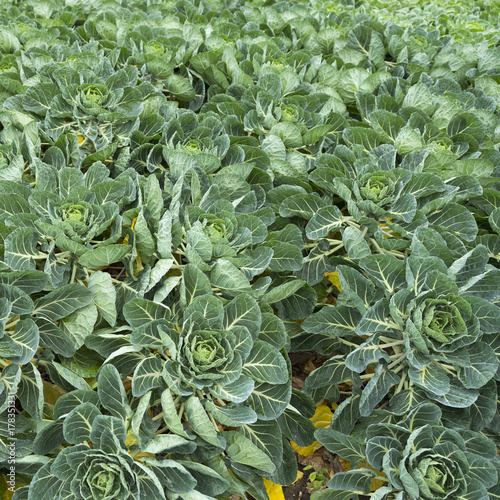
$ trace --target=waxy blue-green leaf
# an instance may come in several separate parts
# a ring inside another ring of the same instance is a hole
[[[192,431],[195,433],[208,443],[217,448],[221,447],[221,444],[217,436],[218,434],[212,422],[208,416],[202,404],[197,396],[192,396],[185,401],[184,406],[187,418]]]
[[[249,376],[258,382],[274,384],[280,384],[285,383],[288,379],[287,365],[283,357],[277,349],[263,341],[256,341],[243,366],[242,373]]]
[[[333,478],[328,483],[328,487],[337,490],[352,490],[359,493],[370,494],[370,486],[373,478],[377,476],[373,470],[365,468],[361,468],[359,469],[335,474]]]
[[[130,253],[132,249],[129,245],[117,244],[102,246],[87,252],[80,256],[78,261],[81,266],[92,269],[109,266],[110,264],[121,261],[126,255]]]
[[[134,372],[132,383],[132,394],[136,397],[140,397],[153,388],[161,387],[162,383],[162,370],[163,366],[159,357],[154,356],[146,358],[139,363]]]
[[[499,364],[495,351],[487,344],[483,342],[477,342],[467,347],[470,363],[463,367],[459,367],[458,372],[458,378],[467,389],[478,389],[484,386],[494,376],[497,371]]]
[[[230,262],[223,259],[219,259],[212,270],[210,276],[212,285],[232,295],[250,290],[250,285],[245,275]]]
[[[180,436],[173,434],[160,434],[154,436],[147,444],[143,449],[145,453],[153,453],[155,454],[166,453],[190,442]]]
[[[87,288],[78,284],[72,283],[59,288],[36,300],[33,315],[44,318],[50,321],[55,321],[65,317],[77,310],[92,303],[92,292]]]
[[[258,340],[264,341],[273,346],[279,350],[283,348],[287,344],[288,338],[284,323],[275,315],[271,313],[266,313],[262,315],[262,322],[258,336]]]
[[[326,206],[326,203],[323,199],[316,195],[299,193],[286,198],[281,204],[279,210],[281,217],[301,217],[307,220],[311,219],[318,210]]]
[[[17,354],[15,355],[6,356],[7,359],[13,363],[20,365],[25,365],[33,358],[38,348],[39,340],[39,331],[37,326],[33,320],[28,318],[21,321],[16,325],[16,329],[12,332],[10,332],[9,337],[13,344],[17,349]]]
[[[253,278],[257,275],[263,273],[267,269],[272,258],[274,253],[273,249],[269,247],[259,246],[252,250],[246,250],[242,255],[252,260],[240,267],[240,269],[249,280]]]
[[[343,216],[340,210],[335,206],[328,206],[319,209],[309,221],[306,227],[306,235],[309,239],[314,240],[325,236],[334,229],[338,229],[341,227],[343,220]]]
[[[117,316],[116,303],[116,290],[112,282],[112,278],[109,274],[98,271],[90,276],[87,281],[88,287],[92,293],[93,297],[93,301],[102,316],[110,326],[115,326]]]
[[[246,465],[268,473],[273,473],[276,468],[271,459],[249,439],[242,434],[236,431],[225,431],[220,434],[227,440],[226,452],[230,460],[240,464]]]
[[[346,381],[352,381],[356,385],[361,385],[361,380],[358,374],[347,368],[342,356],[334,356],[318,368],[312,371],[306,379],[303,389],[305,392],[309,392],[314,389],[329,385],[336,385]]]
[[[170,317],[170,310],[165,305],[145,299],[137,297],[127,302],[123,307],[123,314],[127,322],[133,327],[139,327],[148,322],[160,319],[168,320]]]
[[[468,242],[474,241],[478,231],[476,222],[471,212],[461,205],[454,203],[450,203],[439,211],[428,216],[429,224],[438,230],[445,230]]]
[[[325,429],[318,429],[315,433],[315,437],[327,450],[340,456],[351,463],[351,467],[357,468],[361,462],[365,460],[365,446],[353,437],[345,435],[333,429],[327,428]]]
[[[392,255],[377,254],[366,257],[360,260],[360,265],[369,277],[374,279],[387,290],[387,293],[392,294],[400,287],[406,283],[405,270],[405,262]]]
[[[400,381],[400,376],[379,364],[375,369],[374,375],[368,382],[361,395],[359,409],[360,407],[360,415],[364,417],[369,416],[372,412],[377,404],[386,396],[392,386],[396,384]]]
[[[450,391],[450,383],[446,371],[436,363],[430,363],[430,364],[420,369],[410,366],[408,372],[409,379],[416,385],[437,396],[445,396]]]
[[[267,421],[277,419],[286,408],[290,400],[291,394],[291,384],[287,383],[282,384],[260,383],[256,383],[253,391],[247,401],[247,404],[253,408],[259,418],[259,419]]]
[[[246,294],[242,294],[236,296],[230,303],[225,306],[224,311],[224,321],[223,323],[224,329],[231,331],[235,326],[242,326],[247,328],[254,338],[258,336],[261,328],[262,314],[258,305],[254,298]]]
[[[101,405],[113,414],[118,416],[125,420],[127,417],[128,410],[128,405],[126,393],[122,383],[120,375],[117,369],[111,364],[106,364],[99,370],[97,390]]]
[[[295,280],[284,283],[280,285],[276,286],[270,291],[263,296],[262,301],[271,304],[281,301],[293,295],[299,290],[307,284],[303,281],[296,278]]]
[[[180,290],[181,300],[185,305],[188,305],[198,296],[212,293],[210,281],[205,274],[192,264],[187,264],[183,271],[183,272]]]
[[[278,272],[289,271],[299,271],[302,266],[303,258],[301,249],[294,245],[293,244],[281,241],[279,241],[270,243],[273,253],[272,258],[268,265],[269,270]]]
[[[88,402],[97,407],[99,406],[99,399],[97,393],[91,390],[74,390],[61,396],[56,402],[54,408],[54,419],[58,419],[62,416],[65,415],[82,404]]]
[[[253,379],[247,376],[240,376],[239,379],[232,383],[224,385],[223,387],[216,385],[211,388],[210,393],[217,398],[234,402],[235,403],[241,403],[247,400],[253,391],[254,389],[255,383]]]
[[[44,465],[38,470],[30,484],[28,499],[51,500],[57,497],[63,482],[50,472],[51,463]]]
[[[27,294],[32,294],[37,293],[43,290],[47,284],[48,280],[47,276],[41,271],[16,271],[12,272],[0,273],[0,283],[15,286]]]
[[[34,258],[38,256],[39,252],[37,248],[38,234],[33,229],[26,227],[22,228],[19,228],[12,232],[7,238],[5,242],[5,262],[13,271],[35,270],[36,266]]]
[[[43,392],[43,384],[41,376],[37,368],[33,364],[29,363],[21,367],[21,378],[18,390],[17,395],[23,407],[30,415],[35,420],[42,420],[44,399]]]
[[[91,403],[87,402],[72,410],[68,415],[64,421],[63,428],[64,437],[67,442],[71,444],[77,444],[90,439],[90,435],[94,419],[100,414],[98,408]]]

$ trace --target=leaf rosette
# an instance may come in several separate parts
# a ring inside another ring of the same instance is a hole
[[[171,336],[177,348],[171,355],[170,361],[165,364],[164,377],[171,388],[176,392],[184,393],[186,386],[195,389],[208,389],[215,384],[223,386],[236,380],[241,374],[242,363],[240,354],[236,350],[237,338],[232,332],[221,330],[195,330],[185,335]]]
[[[476,340],[479,333],[479,322],[473,314],[469,303],[460,297],[451,295],[444,298],[427,298],[423,300],[420,306],[413,311],[407,327],[410,331],[411,342],[419,347],[421,351],[427,354],[433,352],[451,352]],[[418,341],[423,340],[425,347]]]
[[[70,464],[72,475],[70,489],[76,499],[83,500],[91,499],[100,500],[104,498],[112,500],[127,500],[132,497],[139,495],[139,483],[137,472],[133,470],[134,461],[130,456],[124,453],[120,454],[109,454],[99,450],[82,450],[71,454]]]
[[[454,431],[442,425],[442,411],[433,403],[424,403],[416,408],[405,418],[392,416],[388,411],[382,421],[364,427],[360,425],[349,435],[344,435],[333,428],[317,430],[315,435],[326,448],[354,464],[352,470],[336,474],[328,484],[332,494],[349,491],[368,494],[373,478],[386,483],[376,493],[379,499],[404,498],[410,500],[450,500],[463,497],[488,498],[488,489],[497,485],[498,471],[494,464],[496,453],[495,445],[482,434],[468,430]],[[372,468],[355,468],[362,462],[369,464]]]

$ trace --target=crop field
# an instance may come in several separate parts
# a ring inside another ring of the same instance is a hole
[[[500,500],[500,1],[282,0],[0,0],[0,500]]]

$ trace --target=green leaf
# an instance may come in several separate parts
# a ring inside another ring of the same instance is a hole
[[[53,500],[59,496],[58,494],[62,486],[62,481],[55,476],[50,472],[51,462],[41,467],[37,472],[30,483],[29,496],[28,498],[40,500]]]
[[[359,231],[351,227],[347,227],[343,232],[342,237],[342,241],[344,245],[346,251],[349,256],[349,259],[356,260],[361,259],[370,255],[371,253],[369,246],[362,235]]]
[[[406,283],[405,262],[391,255],[381,254],[369,256],[360,260],[360,266],[365,270],[369,277],[373,278],[381,284],[387,291],[387,293],[391,294]]]
[[[35,301],[35,309],[32,314],[50,321],[56,321],[67,316],[77,310],[92,303],[92,292],[87,288],[78,284],[68,284],[40,298]]]
[[[374,130],[391,142],[394,143],[401,129],[405,126],[405,122],[400,116],[385,110],[378,110],[371,113],[369,116],[370,123]]]
[[[84,390],[91,390],[90,386],[83,378],[79,376],[75,373],[61,364],[57,362],[53,361],[52,366],[59,377],[74,388]]]
[[[239,292],[250,291],[250,285],[244,274],[235,266],[227,260],[219,259],[216,263],[210,274],[212,285],[232,294]]]
[[[166,80],[165,84],[165,88],[177,99],[181,101],[186,102],[192,101],[196,98],[196,93],[193,87],[189,81],[184,77],[180,75],[174,74],[169,76]]]
[[[153,388],[161,387],[162,383],[162,372],[163,366],[159,356],[154,356],[146,358],[140,362],[135,369],[132,381],[132,393],[134,397],[140,397]]]
[[[269,457],[250,440],[237,431],[225,431],[220,434],[227,440],[226,452],[230,460],[240,464],[246,465],[268,473],[273,473],[276,468],[274,464]]]
[[[236,296],[224,309],[224,321],[223,325],[224,329],[230,331],[237,326],[242,326],[247,328],[252,335],[254,339],[258,336],[261,328],[262,316],[260,309],[256,301],[251,296],[244,294]]]
[[[209,280],[205,274],[192,264],[187,264],[183,271],[180,291],[181,295],[181,301],[187,306],[198,296],[212,293],[211,285]],[[223,275],[219,279],[224,280]]]
[[[43,290],[47,284],[48,279],[45,273],[41,271],[16,271],[14,272],[0,273],[0,283],[15,286],[27,294],[32,294],[37,293]]]
[[[87,402],[91,403],[98,408],[99,400],[97,393],[91,390],[75,390],[65,394],[58,398],[54,407],[54,419],[58,419],[62,416],[67,414],[74,409]]]
[[[285,271],[296,271],[301,270],[303,258],[301,249],[294,245],[293,244],[281,241],[276,242],[272,241],[271,246],[273,253],[272,258],[268,266],[269,270],[278,272]]]
[[[142,448],[145,453],[153,453],[155,454],[166,453],[178,447],[190,442],[180,436],[172,434],[159,434],[161,435],[156,435]]]
[[[365,454],[365,446],[353,437],[345,435],[335,430],[328,428],[324,429],[318,429],[315,433],[315,438],[324,445],[327,450],[342,457],[344,459],[350,462],[352,468],[356,468],[366,459]]]
[[[247,402],[254,410],[259,418],[262,420],[273,420],[279,417],[286,408],[290,400],[291,392],[291,384],[288,383],[282,384],[260,383],[256,383],[254,389]]]
[[[1,299],[0,297],[0,324],[1,336],[3,336],[5,326],[7,321],[11,314],[12,305],[10,301],[6,298],[2,297]]]
[[[33,320],[28,318],[21,321],[16,325],[16,329],[10,333],[10,338],[18,349],[18,354],[16,355],[6,356],[11,362],[20,365],[25,365],[33,358],[38,348],[39,340],[39,331],[37,326]]]
[[[217,398],[230,401],[237,403],[241,403],[247,400],[254,389],[255,382],[250,377],[244,376],[240,376],[240,378],[233,383],[224,385],[224,387],[219,386],[215,386],[210,389],[211,394]]]
[[[116,303],[116,290],[109,274],[98,271],[94,273],[87,279],[88,287],[92,293],[94,303],[102,316],[110,326],[115,326],[117,316]]]
[[[269,313],[262,314],[262,322],[258,336],[258,340],[264,341],[273,346],[279,350],[283,348],[287,344],[288,338],[284,323],[275,314]]]
[[[288,378],[287,366],[285,360],[278,350],[265,342],[261,341],[256,341],[242,369],[242,373],[251,377],[258,382],[274,384],[281,384],[287,382]]]
[[[32,87],[29,87],[24,96],[22,101],[24,109],[43,116],[51,109],[51,104],[52,100],[59,92],[58,87],[52,83],[40,83]]]
[[[333,477],[328,483],[329,488],[340,490],[351,490],[366,494],[370,493],[370,487],[372,479],[377,475],[372,469],[360,468],[360,469],[337,473]]]
[[[39,252],[37,248],[38,234],[32,229],[28,227],[19,228],[12,232],[5,240],[5,261],[8,266],[15,271],[35,270],[36,268],[34,257],[38,256]]]
[[[301,327],[307,332],[334,336],[353,335],[362,317],[357,310],[353,308],[342,306],[334,306],[326,305],[318,312],[306,318]]]
[[[492,421],[496,413],[497,403],[497,389],[495,380],[491,380],[479,390],[479,395],[475,402],[471,405],[469,409],[471,417],[471,430],[476,431],[480,431],[489,425]]]
[[[433,114],[434,108],[433,101],[433,97],[428,87],[423,83],[418,83],[410,87],[403,101],[402,106],[404,108],[411,107],[415,107],[423,111],[430,116]]]
[[[160,303],[137,297],[127,302],[123,307],[123,314],[127,322],[134,328],[140,327],[141,326],[148,322],[163,319],[168,320],[170,317],[170,311],[168,307]]]
[[[306,235],[309,239],[314,240],[326,236],[331,231],[341,227],[343,220],[343,216],[340,210],[335,206],[328,206],[318,210],[306,226]]]
[[[470,364],[463,367],[459,367],[458,372],[458,378],[467,389],[478,389],[484,386],[490,380],[491,380],[497,371],[499,363],[495,352],[490,346],[483,342],[476,342],[466,348],[470,359]]]
[[[0,199],[0,219],[4,220],[11,216],[25,213],[27,214],[31,212],[30,203],[20,195],[14,193],[7,196],[4,193]]]
[[[466,207],[454,203],[450,203],[437,212],[428,216],[428,220],[431,227],[435,226],[437,230],[445,230],[466,241],[470,242],[474,240],[477,234],[478,229],[474,217]]]
[[[410,366],[408,373],[409,378],[413,381],[413,383],[429,392],[438,396],[444,396],[449,392],[450,384],[447,374],[438,364],[431,363],[419,370],[412,366]]]
[[[187,439],[188,437],[185,431],[182,423],[177,413],[173,399],[172,393],[169,389],[165,389],[162,393],[161,398],[161,404],[163,412],[163,419],[165,423],[173,433],[177,434]]]
[[[92,430],[92,425],[94,420],[100,413],[96,406],[87,402],[74,409],[69,413],[64,421],[63,428],[64,437],[67,442],[71,444],[76,444],[90,439],[90,434]]]
[[[281,301],[293,295],[300,289],[307,284],[302,280],[296,279],[295,280],[284,283],[273,288],[270,292],[266,293],[262,299],[262,301],[271,304]]]
[[[21,378],[18,389],[17,395],[23,407],[30,415],[35,420],[42,420],[44,399],[43,394],[43,384],[41,376],[37,368],[31,363],[29,363],[21,367]]]
[[[278,137],[282,140],[286,147],[291,148],[299,148],[303,145],[303,141],[301,131],[298,125],[291,122],[282,122],[273,126],[269,132],[269,135],[273,135]]]
[[[96,306],[92,303],[77,310],[59,321],[59,325],[64,332],[71,340],[75,342],[78,348],[82,346],[87,338],[92,334],[95,324],[98,318],[98,314]]]
[[[131,252],[131,248],[129,245],[117,244],[102,246],[88,251],[82,255],[80,257],[78,261],[81,266],[92,269],[109,266],[111,264],[120,261]]]
[[[63,429],[63,420],[56,420],[49,423],[37,434],[33,442],[33,449],[34,453],[41,455],[47,454],[62,444],[64,440]]]
[[[349,369],[345,364],[345,361],[342,356],[334,356],[333,358],[329,359],[318,368],[311,372],[306,379],[303,389],[306,392],[310,392],[321,387],[339,384],[346,381],[352,381],[356,385],[361,385],[361,380],[358,374]]]
[[[127,418],[128,408],[127,396],[118,370],[112,364],[106,364],[99,370],[97,391],[101,405],[114,415],[119,416],[124,420]]]
[[[192,396],[185,401],[184,406],[189,425],[194,433],[201,437],[205,441],[218,448],[222,446],[217,436],[217,432],[207,414],[203,406],[197,396]]]
[[[401,378],[396,374],[386,370],[382,365],[378,365],[375,370],[375,374],[369,381],[362,393],[359,407],[361,416],[366,417],[372,413],[375,407],[387,394],[392,386],[398,383]]]
[[[326,202],[318,196],[313,194],[308,194],[298,193],[287,198],[281,203],[279,211],[281,217],[293,217],[297,216],[308,220],[313,217],[318,210],[326,206]]]

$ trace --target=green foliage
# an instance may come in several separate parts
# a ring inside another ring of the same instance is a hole
[[[16,437],[16,471],[24,481],[13,499],[177,499],[245,497],[268,498],[262,478],[284,485],[294,482],[298,466],[289,441],[305,447],[312,443],[314,406],[324,400],[339,404],[329,428],[318,430],[315,437],[329,450],[350,462],[351,470],[335,475],[316,497],[353,499],[383,482],[373,499],[498,498],[500,429],[498,394],[500,347],[500,257],[499,10],[495,2],[387,2],[383,0],[288,2],[198,0],[173,1],[5,2],[0,10],[0,472],[9,472],[9,443]],[[315,351],[328,358],[308,375],[301,391],[292,388],[291,352]],[[15,431],[10,435],[15,394]]]

